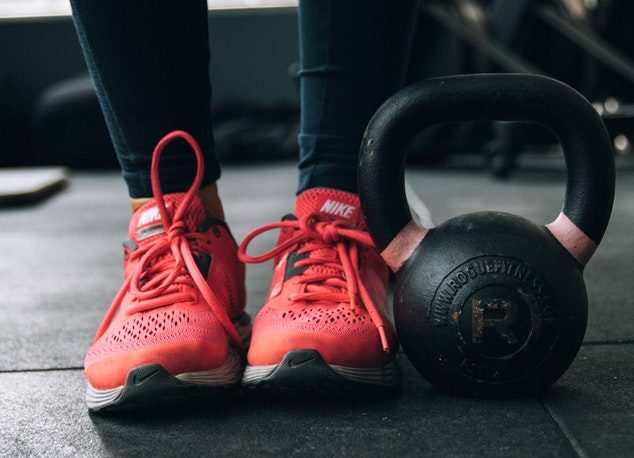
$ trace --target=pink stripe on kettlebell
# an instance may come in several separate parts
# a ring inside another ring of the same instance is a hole
[[[421,226],[411,219],[410,222],[406,225],[401,230],[381,253],[383,259],[393,272],[397,272],[412,254],[416,248],[428,233],[428,229]]]
[[[597,248],[597,244],[592,240],[580,229],[564,214],[560,213],[556,220],[546,226],[553,235],[561,244],[580,264],[585,265],[592,256]]]

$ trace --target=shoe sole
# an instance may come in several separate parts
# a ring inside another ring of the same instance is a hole
[[[173,404],[189,400],[195,400],[220,394],[226,394],[232,390],[237,390],[241,378],[243,365],[239,356],[235,354],[229,358],[222,367],[206,371],[194,372],[171,375],[161,364],[150,364],[133,368],[128,374],[124,385],[111,389],[101,390],[93,387],[87,382],[86,402],[90,411],[97,412],[123,410],[147,407],[151,406]]]
[[[101,390],[93,387],[87,381],[86,400],[89,411],[96,412],[126,410],[139,408],[152,407],[157,404],[168,405],[222,395],[238,390],[244,369],[244,361],[235,349],[231,349],[225,362],[222,366],[210,370],[177,374],[173,375],[159,364],[148,364],[131,369],[128,374],[124,385],[111,389]],[[247,349],[250,342],[251,332],[251,319],[245,312],[234,323]]]
[[[264,366],[247,366],[242,380],[242,387],[247,391],[287,394],[314,394],[318,395],[333,394],[344,394],[342,395],[389,393],[400,388],[402,379],[401,370],[396,360],[378,368],[359,368],[330,365],[326,363],[318,351],[311,349],[303,349],[289,351],[279,364]]]

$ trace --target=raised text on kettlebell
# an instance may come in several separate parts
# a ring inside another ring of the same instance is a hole
[[[431,317],[434,325],[447,325],[451,317],[450,311],[457,295],[464,288],[480,278],[495,275],[515,279],[519,284],[519,293],[528,300],[536,300],[541,303],[551,303],[547,285],[542,278],[536,271],[519,260],[507,258],[487,256],[473,259],[466,262],[456,269],[444,279],[437,291],[432,302]],[[546,321],[551,320],[556,320],[554,306],[544,307],[542,319]]]

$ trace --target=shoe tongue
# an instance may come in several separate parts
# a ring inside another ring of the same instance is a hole
[[[360,229],[364,229],[365,223],[361,211],[359,197],[355,194],[328,188],[315,188],[304,191],[296,197],[295,212],[296,218],[301,218],[306,215],[313,214],[317,214],[327,219],[344,221],[354,227]],[[317,257],[327,259],[336,262],[338,257],[337,253],[334,247],[319,249],[312,251],[310,257]],[[320,264],[315,264],[308,267],[304,272],[311,273],[330,273],[337,274],[339,270]],[[327,287],[334,292],[340,289],[332,287]]]
[[[129,238],[137,243],[143,243],[151,240],[157,236],[165,233],[160,213],[155,200],[151,200],[135,211],[130,221],[129,230]],[[205,219],[205,213],[203,204],[198,197],[194,196],[184,214],[183,219],[186,227],[186,231],[195,231]],[[176,211],[183,201],[185,197],[185,193],[164,194],[164,199],[168,215],[173,218]]]
[[[361,227],[365,225],[361,210],[359,199],[357,195],[343,191],[327,188],[315,188],[304,191],[296,197],[295,211],[295,215],[300,218],[308,214],[316,213],[326,218],[344,221],[355,227]]]

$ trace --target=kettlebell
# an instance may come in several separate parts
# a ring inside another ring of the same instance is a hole
[[[426,80],[400,90],[381,106],[366,127],[360,151],[358,175],[360,199],[370,233],[385,262],[395,272],[394,313],[396,329],[404,351],[416,369],[438,389],[453,394],[478,397],[521,396],[542,392],[559,378],[571,364],[583,341],[587,319],[587,296],[582,271],[604,235],[612,209],[615,183],[614,161],[609,137],[601,119],[588,101],[571,87],[548,77],[519,74],[484,74],[455,76]],[[425,228],[413,221],[405,195],[404,174],[407,147],[417,133],[435,123],[471,120],[525,121],[544,125],[558,138],[563,149],[568,172],[563,210],[553,222],[541,227],[519,216],[498,212],[478,212],[455,217],[434,228]]]

